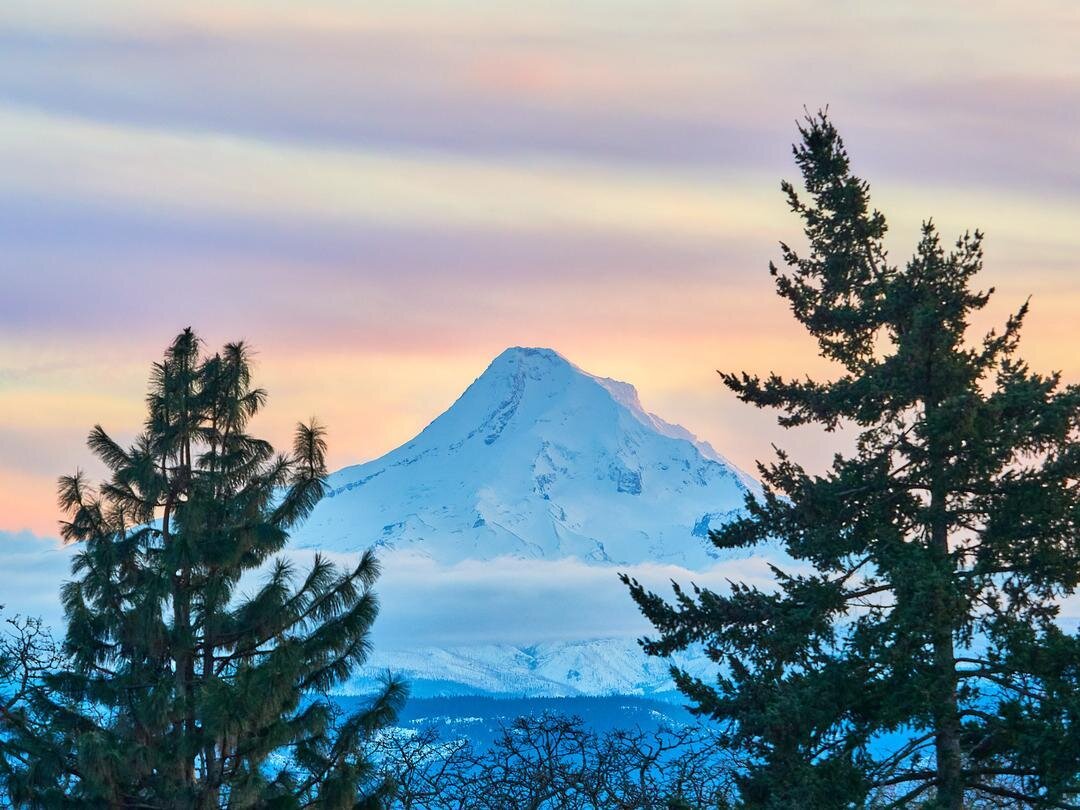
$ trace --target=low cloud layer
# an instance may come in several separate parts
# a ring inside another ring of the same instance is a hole
[[[621,567],[599,566],[575,560],[527,560],[512,558],[464,562],[447,567],[410,552],[386,551],[380,555],[383,572],[375,587],[382,607],[374,631],[375,647],[382,649],[499,644],[529,645],[541,642],[606,638],[637,638],[652,631],[616,575],[623,571],[660,593],[669,594],[672,580],[686,586],[692,583],[722,592],[730,581],[747,582],[768,590],[773,582],[767,561],[760,556],[719,562],[705,571],[691,571],[678,566],[655,564]],[[56,541],[26,533],[0,533],[0,599],[5,615],[20,613],[40,616],[58,631],[63,625],[58,593],[61,583],[68,578],[73,547],[62,548]],[[1062,620],[1067,627],[1076,627],[1080,616],[1080,596],[1064,602]],[[288,552],[299,574],[309,565],[314,552],[302,550]],[[328,554],[329,558],[343,566],[354,565],[358,557],[350,554]],[[257,575],[242,584],[241,591],[252,592],[258,584]]]
[[[590,565],[574,559],[543,561],[505,558],[488,561],[469,561],[445,567],[407,553],[393,553],[383,556],[383,573],[378,588],[383,607],[375,638],[393,647],[429,644],[511,643],[526,644],[545,641],[640,636],[650,629],[617,576],[622,572],[659,591],[669,593],[671,580],[687,585],[692,581],[713,589],[724,589],[730,580],[754,582],[767,589],[772,581],[765,560],[754,558],[720,563],[706,571],[692,571],[676,566],[658,564],[618,567]]]
[[[375,629],[375,646],[393,648],[501,643],[529,644],[547,641],[640,636],[650,629],[616,575],[621,571],[664,593],[672,580],[723,590],[729,579],[747,581],[768,587],[771,579],[765,562],[760,557],[720,563],[706,571],[694,572],[675,566],[657,564],[616,568],[586,564],[574,559],[549,561],[506,558],[444,566],[416,554],[392,551],[380,555],[383,573],[375,587],[382,607]],[[57,542],[26,533],[0,533],[0,601],[6,612],[41,616],[56,629],[63,625],[58,593],[61,583],[70,576],[70,560],[77,547],[62,548]],[[309,565],[314,552],[296,551],[288,553],[300,573]],[[355,554],[326,555],[344,567],[356,564]],[[240,590],[251,592],[258,584],[254,576]]]

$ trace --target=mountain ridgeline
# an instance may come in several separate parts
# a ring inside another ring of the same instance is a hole
[[[328,493],[293,541],[295,546],[353,552],[370,546],[415,551],[442,563],[507,556],[542,559],[576,558],[600,564],[672,563],[699,569],[715,561],[715,551],[705,540],[709,528],[736,514],[756,482],[686,430],[643,410],[632,385],[588,374],[551,349],[511,348],[500,354],[454,404],[411,441],[380,458],[332,474]]]

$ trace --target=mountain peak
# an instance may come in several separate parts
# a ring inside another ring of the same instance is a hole
[[[558,352],[550,348],[514,346],[506,349],[495,358],[477,382],[489,376],[502,377],[507,375],[522,374],[532,380],[551,378],[554,384],[564,389],[576,383],[583,383],[600,386],[617,402],[625,407],[643,411],[636,388],[631,384],[610,378],[597,376],[585,371]]]
[[[510,409],[515,411],[528,392],[525,380],[548,381],[551,387],[545,392],[548,399],[567,394],[575,384],[601,388],[622,409],[648,429],[673,439],[691,442],[705,458],[732,467],[747,485],[754,485],[753,480],[716,451],[707,441],[703,441],[683,426],[668,422],[643,407],[637,388],[628,382],[592,374],[584,370],[552,348],[515,346],[506,349],[495,358],[484,373],[458,402],[464,401],[472,388],[491,380],[497,388],[508,381],[514,395],[500,401],[501,407],[495,408],[508,417]],[[521,379],[513,382],[515,375],[521,375]]]
[[[562,363],[568,365],[572,365],[564,356],[551,348],[514,346],[506,349],[493,360],[492,365],[510,362],[535,362]]]
[[[532,379],[539,379],[553,375],[567,377],[572,372],[581,372],[581,370],[555,350],[549,348],[516,346],[505,349],[488,366],[481,378],[489,375],[502,376],[523,374]]]
[[[317,507],[298,542],[334,550],[356,549],[372,544],[411,549],[441,561],[493,558],[504,555],[532,558],[576,557],[599,562],[671,561],[694,565],[709,564],[711,551],[702,540],[710,525],[741,509],[745,492],[756,484],[686,430],[644,410],[633,385],[587,373],[550,348],[513,347],[503,351],[444,413],[408,443],[376,460],[340,471],[331,476],[329,497]]]

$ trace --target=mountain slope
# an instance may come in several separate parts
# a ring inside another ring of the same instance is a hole
[[[737,511],[755,482],[686,430],[645,412],[632,385],[590,375],[550,349],[513,348],[503,352],[451,407],[411,441],[378,459],[339,471],[330,478],[331,491],[292,541],[298,546],[346,552],[376,546],[413,550],[443,563],[511,556],[540,559],[576,558],[601,563],[671,562],[697,569],[712,562],[711,549],[704,540],[708,528]]]
[[[390,670],[408,679],[412,694],[422,698],[468,694],[528,697],[551,697],[629,695],[667,699],[676,697],[669,666],[674,663],[700,677],[707,677],[713,666],[702,653],[680,655],[674,659],[648,658],[634,639],[593,639],[520,646],[506,644],[472,645],[446,648],[429,647],[401,650],[376,650],[364,671],[351,685],[350,691],[361,693],[375,691],[383,673]]]

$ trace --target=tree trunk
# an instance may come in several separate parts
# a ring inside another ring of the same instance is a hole
[[[954,649],[951,628],[942,626],[935,631],[934,652],[935,664],[939,674],[939,689],[935,723],[935,743],[938,796],[938,806],[944,810],[963,810],[964,785],[960,739],[961,728],[956,694],[957,684]]]
[[[937,569],[933,605],[933,656],[937,677],[934,716],[937,794],[937,806],[943,810],[963,810],[964,788],[960,739],[961,727],[957,697],[958,683],[954,648],[952,594],[948,591],[954,584],[953,569],[949,551],[949,525],[946,490],[940,480],[945,461],[943,453],[932,452],[930,504],[930,550]]]

